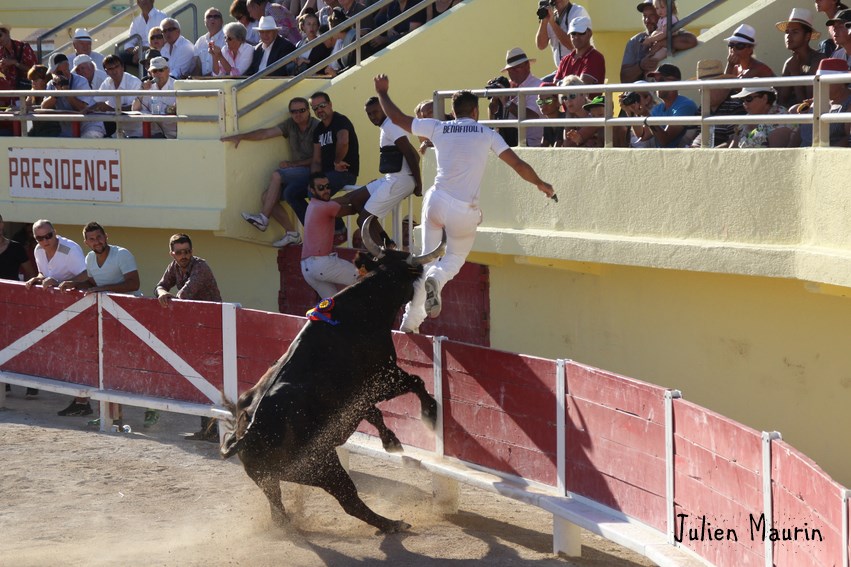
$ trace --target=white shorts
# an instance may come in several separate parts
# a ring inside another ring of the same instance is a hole
[[[366,211],[380,219],[389,213],[403,200],[413,193],[415,186],[414,176],[408,174],[393,174],[371,181],[366,187],[371,195],[364,207]]]
[[[301,260],[301,268],[304,279],[319,295],[321,299],[327,298],[336,294],[342,287],[354,284],[357,280],[358,274],[357,268],[352,263],[338,257],[335,252],[327,256],[312,256]]]

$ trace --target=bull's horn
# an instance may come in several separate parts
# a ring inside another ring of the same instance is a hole
[[[442,239],[440,244],[435,249],[428,253],[418,256],[410,256],[408,259],[408,263],[413,266],[422,265],[426,264],[441,256],[445,253],[447,238],[445,228],[442,233]]]
[[[375,217],[374,215],[369,215],[363,224],[361,231],[361,237],[364,245],[368,252],[374,257],[378,259],[384,256],[384,249],[376,244],[372,239],[370,229],[371,223]]]

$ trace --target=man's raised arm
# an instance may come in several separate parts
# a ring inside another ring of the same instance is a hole
[[[395,124],[408,132],[412,132],[412,122],[414,117],[407,115],[396,106],[389,97],[388,91],[389,89],[389,79],[385,74],[380,74],[374,78],[375,89],[379,99],[382,108],[386,116]]]

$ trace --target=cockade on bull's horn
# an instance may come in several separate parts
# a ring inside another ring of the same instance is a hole
[[[345,443],[363,419],[377,428],[385,450],[401,451],[401,442],[386,425],[376,404],[410,392],[419,397],[423,425],[433,427],[437,414],[437,402],[427,391],[422,379],[399,368],[392,336],[392,326],[399,309],[412,298],[414,284],[423,274],[423,265],[440,256],[445,249],[446,235],[435,250],[420,256],[378,247],[369,237],[370,217],[365,222],[362,230],[368,251],[375,257],[375,266],[365,278],[335,295],[328,304],[333,306],[332,325],[320,318],[309,319],[285,353],[260,379],[256,385],[242,394],[233,409],[233,430],[222,439],[221,454],[225,459],[238,454],[248,475],[263,491],[269,502],[273,520],[281,525],[287,521],[279,483],[285,481],[320,487],[336,498],[346,512],[387,533],[405,530],[411,526],[401,520],[392,520],[376,514],[361,500],[351,479],[339,461],[335,448]]]

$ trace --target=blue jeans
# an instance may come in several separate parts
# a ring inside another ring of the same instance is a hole
[[[307,174],[305,174],[303,180],[295,181],[286,184],[284,188],[284,198],[294,211],[302,224],[304,224],[307,205],[309,177],[309,168],[289,168],[292,169],[303,169],[307,170]],[[332,196],[339,191],[345,186],[355,184],[357,177],[351,173],[334,171],[324,172],[330,183]],[[342,231],[344,227],[342,220],[338,218],[335,224],[335,231]],[[279,170],[283,175],[283,171],[289,170]]]

